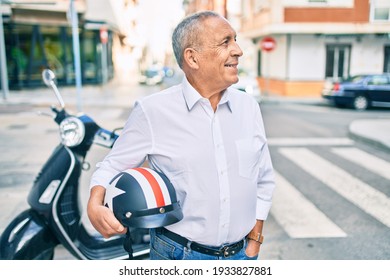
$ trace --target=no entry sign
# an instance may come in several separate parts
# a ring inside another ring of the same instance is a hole
[[[106,44],[108,41],[108,31],[106,27],[101,27],[100,30],[100,39],[102,44]]]
[[[276,45],[276,42],[274,38],[270,37],[266,37],[262,39],[260,43],[260,46],[263,51],[265,51],[269,52],[275,49]]]

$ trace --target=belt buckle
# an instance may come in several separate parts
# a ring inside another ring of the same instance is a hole
[[[242,241],[239,242],[228,246],[224,246],[221,250],[224,257],[227,257],[232,256],[240,251],[240,246],[238,246]]]
[[[234,255],[235,253],[234,249],[231,253],[230,250],[229,252],[230,246],[226,246],[222,248],[222,250],[224,257],[229,257],[230,255]]]

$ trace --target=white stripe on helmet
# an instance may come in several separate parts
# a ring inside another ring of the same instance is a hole
[[[157,181],[163,194],[164,199],[165,203],[165,205],[169,205],[172,204],[170,195],[167,187],[164,180],[161,177],[157,172],[151,169],[145,168],[143,168],[149,171],[154,177]]]
[[[148,181],[147,180],[140,172],[133,169],[127,169],[129,170],[124,171],[134,177],[139,184],[143,191],[147,206],[148,209],[156,208],[157,206],[156,200],[152,189]]]

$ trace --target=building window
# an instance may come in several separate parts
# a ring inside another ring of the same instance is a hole
[[[75,83],[75,77],[72,39],[72,33],[70,28],[65,26],[31,25],[8,22],[4,24],[4,29],[9,86],[12,90],[43,86],[42,77],[42,69],[49,68],[55,72],[58,85],[70,85]],[[99,40],[99,30],[88,30],[81,28],[80,37],[80,49],[82,77],[83,83],[94,84],[102,82],[102,72],[100,71],[102,63],[102,52],[98,48],[101,44]],[[107,44],[107,57],[108,77],[110,80],[113,76],[112,49],[112,33],[109,31],[109,40]]]
[[[390,8],[375,8],[374,13],[374,20],[389,20],[389,12]]]
[[[326,78],[330,78],[334,80],[337,80],[349,77],[350,54],[351,46],[347,45],[328,45],[326,48],[326,65],[325,74]]]
[[[371,1],[371,9],[370,13],[371,21],[390,21],[390,2],[387,0],[374,0],[376,1]]]

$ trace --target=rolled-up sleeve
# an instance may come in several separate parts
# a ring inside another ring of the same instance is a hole
[[[104,159],[96,165],[97,168],[92,175],[90,183],[90,188],[99,185],[105,187],[107,187],[114,176],[126,169],[137,167],[143,164],[147,156],[151,152],[153,145],[153,139],[150,124],[147,117],[144,112],[140,102],[137,101],[119,137],[111,150]]]

